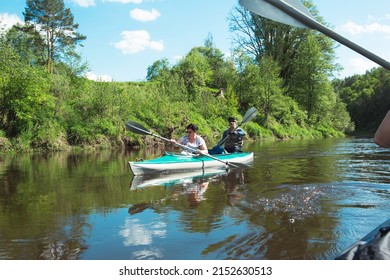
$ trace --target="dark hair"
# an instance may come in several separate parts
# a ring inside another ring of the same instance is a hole
[[[186,129],[190,129],[194,131],[195,132],[199,131],[198,130],[198,127],[197,126],[193,124],[189,124],[186,128]]]
[[[228,119],[229,122],[234,121],[235,123],[236,119],[234,116],[230,116]]]

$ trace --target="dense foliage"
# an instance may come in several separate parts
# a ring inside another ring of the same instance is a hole
[[[378,110],[373,110],[370,118],[370,104],[386,104],[389,87],[389,77],[382,71],[376,70],[362,77],[358,76],[334,82],[336,92],[330,81],[332,73],[339,68],[334,62],[333,48],[330,39],[313,32],[279,25],[237,8],[238,14],[232,14],[231,23],[232,32],[237,32],[237,49],[232,57],[227,57],[215,46],[211,34],[206,39],[204,45],[192,48],[180,61],[173,65],[165,58],[155,62],[148,68],[146,82],[97,82],[81,77],[86,68],[74,52],[76,44],[85,38],[79,34],[77,38],[61,38],[56,48],[37,33],[23,27],[15,27],[0,35],[0,150],[67,149],[72,146],[91,147],[104,147],[153,144],[153,139],[126,132],[125,123],[129,120],[139,122],[158,134],[169,138],[182,136],[186,124],[195,123],[200,127],[200,132],[211,145],[217,141],[226,125],[226,118],[230,115],[242,116],[250,107],[256,107],[260,114],[252,121],[244,126],[250,138],[265,139],[313,138],[341,136],[354,130],[354,125],[349,116],[348,109],[358,128],[371,128],[376,125]],[[241,35],[237,25],[241,19],[245,19],[249,32],[245,35],[256,37],[256,46],[245,48],[247,38]],[[64,15],[75,29],[70,11],[61,6],[57,13]],[[33,21],[32,7],[28,6],[25,14],[27,22]],[[51,45],[57,52],[41,53]],[[40,0],[41,4],[47,4],[53,0]],[[73,53],[71,62],[65,57]],[[271,37],[262,35],[271,33]],[[272,37],[273,41],[265,40]]]
[[[356,75],[340,80],[334,80],[333,83],[335,89],[346,104],[351,117],[355,124],[358,131],[366,131],[370,132],[376,130],[383,118],[389,110],[390,98],[390,72],[383,68],[373,68],[372,70],[368,71],[363,75]]]

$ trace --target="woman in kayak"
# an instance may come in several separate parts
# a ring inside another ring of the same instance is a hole
[[[186,128],[187,135],[186,135],[182,137],[177,141],[173,139],[171,139],[172,144],[177,144],[177,143],[188,147],[187,151],[193,153],[197,153],[208,154],[208,150],[205,141],[201,136],[197,134],[198,129],[196,125],[192,124],[189,124]]]

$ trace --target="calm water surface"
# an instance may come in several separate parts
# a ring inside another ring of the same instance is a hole
[[[359,139],[349,138],[311,141],[295,141],[251,144],[245,148],[255,153],[254,165],[250,169],[210,174],[197,174],[193,177],[177,176],[173,178],[164,177],[141,180],[132,176],[127,165],[128,160],[153,158],[162,151],[99,152],[75,154],[61,153],[37,155],[0,156],[0,259],[104,259],[204,259],[298,259],[331,259],[389,218],[390,200],[390,150],[377,147],[370,139]]]

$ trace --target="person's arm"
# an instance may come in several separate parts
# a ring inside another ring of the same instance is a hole
[[[203,138],[201,136],[199,140],[200,140],[200,142],[199,149],[198,149],[200,153],[204,154],[208,154],[208,149],[206,144]]]
[[[238,134],[242,137],[246,135],[246,133],[243,129],[239,128],[236,129],[238,130],[236,130]]]
[[[374,142],[378,145],[385,148],[389,148],[390,146],[390,110],[386,115],[382,121],[375,134],[374,138]]]
[[[177,140],[173,139],[170,139],[170,142],[176,146],[174,147],[178,147],[178,145],[182,145],[184,138],[185,137],[181,137],[181,138]]]

